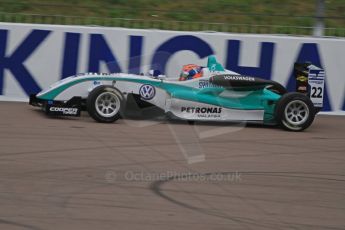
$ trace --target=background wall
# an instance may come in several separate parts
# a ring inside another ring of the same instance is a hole
[[[205,64],[208,55],[215,54],[220,62],[228,69],[241,73],[276,80],[294,91],[293,68],[294,62],[310,61],[316,65],[323,67],[326,72],[326,85],[325,110],[332,111],[338,111],[345,110],[345,39],[304,37],[236,34],[195,32],[184,32],[93,27],[40,25],[26,24],[0,23],[0,100],[27,100],[29,94],[37,92],[62,78],[81,72],[131,72],[135,73],[144,72],[153,66],[162,70],[170,77],[177,77],[182,65],[188,63]],[[107,66],[108,61],[112,64]]]

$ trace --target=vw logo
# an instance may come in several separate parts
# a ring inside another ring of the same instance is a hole
[[[141,86],[139,90],[140,95],[144,100],[148,100],[152,99],[155,95],[155,89],[152,85],[146,84],[145,84]]]

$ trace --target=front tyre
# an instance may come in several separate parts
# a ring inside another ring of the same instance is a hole
[[[276,119],[279,125],[283,128],[290,131],[301,131],[309,127],[312,123],[314,119],[315,115],[315,110],[313,104],[309,98],[303,94],[299,93],[288,93],[283,95],[277,103],[276,108]]]
[[[123,96],[120,91],[115,88],[108,86],[100,86],[91,91],[87,99],[87,110],[90,116],[95,120],[99,122],[106,123],[110,123],[114,122],[120,118],[122,114],[120,114],[123,109],[124,100]]]

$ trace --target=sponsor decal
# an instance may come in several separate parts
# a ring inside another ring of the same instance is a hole
[[[221,88],[221,86],[216,85],[210,82],[208,81],[210,80],[199,80],[199,85],[198,85],[200,89],[207,88]]]
[[[181,107],[181,112],[192,113],[220,113],[222,112],[222,108],[220,107]]]
[[[323,80],[325,76],[325,72],[322,70],[310,70],[309,73],[308,77],[310,78],[308,79],[319,80]]]
[[[141,86],[139,90],[139,93],[142,99],[146,100],[150,100],[154,97],[156,92],[154,87],[152,85],[148,84],[145,84]]]
[[[99,81],[95,81],[97,80],[93,81],[93,85],[97,86],[101,84],[101,82]]]
[[[224,78],[226,80],[235,80],[250,81],[255,81],[255,78],[253,77],[248,76],[236,75],[225,75]]]
[[[305,76],[301,75],[296,78],[297,80],[303,82],[305,82],[309,79]]]
[[[77,115],[78,113],[78,108],[74,108],[58,107],[50,107],[49,110],[51,112],[60,112],[64,115]]]
[[[219,118],[222,111],[222,108],[220,107],[181,107],[181,112],[184,113],[188,113],[196,115],[199,118]]]

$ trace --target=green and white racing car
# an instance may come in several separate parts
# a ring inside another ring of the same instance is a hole
[[[149,104],[159,108],[166,114],[176,118],[191,121],[241,121],[256,122],[269,125],[278,125],[287,130],[296,131],[302,131],[311,125],[317,112],[321,110],[323,103],[324,71],[309,63],[295,65],[297,92],[289,92],[280,84],[274,81],[248,76],[244,76],[226,69],[218,62],[214,56],[210,56],[206,67],[202,67],[202,76],[183,81],[177,79],[167,78],[163,75],[153,76],[138,75],[122,73],[102,74],[91,73],[79,74],[60,80],[41,92],[30,96],[30,105],[42,107],[48,115],[67,116],[80,116],[81,110],[87,110],[90,116],[99,122],[113,122],[120,118],[128,107],[127,103],[130,98],[135,98],[135,102],[140,106]]]

